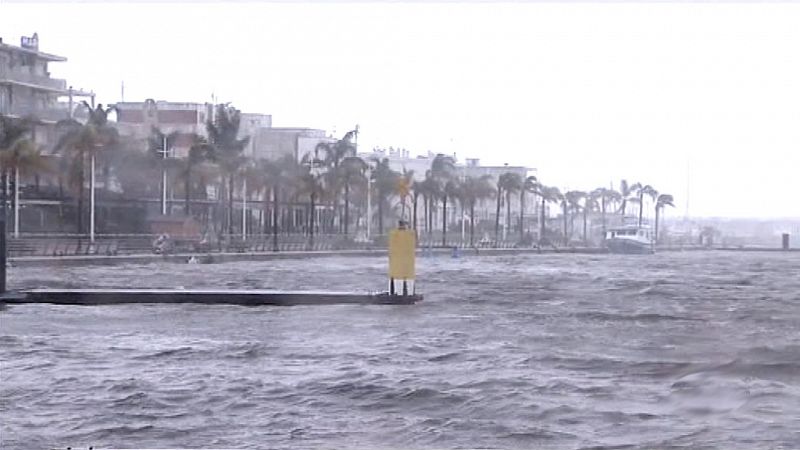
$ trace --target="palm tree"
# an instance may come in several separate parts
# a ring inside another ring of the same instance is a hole
[[[503,179],[501,175],[496,184],[496,207],[494,236],[495,248],[499,242],[499,232],[500,220],[501,204],[503,196]]]
[[[181,175],[184,181],[185,198],[184,213],[188,218],[191,212],[192,175],[194,168],[198,165],[203,163],[209,156],[209,154],[212,150],[207,140],[203,137],[194,133],[190,135],[191,142],[188,153],[184,161],[183,167]]]
[[[403,171],[398,181],[397,192],[401,202],[401,219],[405,221],[406,220],[407,198],[409,194],[414,187],[414,171],[403,168]],[[413,208],[416,208],[416,199],[414,198]],[[415,216],[416,212],[414,209],[413,213]],[[416,219],[414,217],[414,224],[416,223]]]
[[[506,178],[504,188],[506,196],[505,200],[506,202],[506,229],[511,233],[511,199],[512,195],[522,190],[524,181],[520,175],[516,173],[505,173]]]
[[[279,232],[280,198],[281,187],[285,191],[289,190],[292,184],[299,180],[296,178],[301,175],[300,167],[292,155],[286,155],[276,161],[261,159],[257,161],[256,166],[257,170],[256,185],[263,189],[263,207],[265,214],[270,209],[269,204],[271,193],[272,208],[271,206],[272,218],[272,224],[271,228],[272,236],[272,251],[276,252],[279,251],[278,239]],[[265,215],[262,232],[265,236],[268,232],[270,227]]]
[[[63,151],[71,154],[68,171],[70,176],[70,184],[78,190],[77,209],[77,233],[83,233],[83,194],[85,186],[85,158],[89,156],[92,169],[92,178],[91,182],[93,186],[94,169],[94,162],[99,153],[115,145],[119,139],[118,131],[108,123],[108,115],[114,108],[103,108],[103,104],[98,104],[96,108],[92,108],[85,100],[82,104],[89,112],[88,120],[83,124],[73,119],[59,121],[56,126],[60,133],[60,137],[54,149],[59,152]],[[95,205],[91,204],[91,210],[93,215]]]
[[[339,168],[345,159],[356,156],[356,148],[352,140],[357,137],[358,130],[351,130],[345,134],[342,138],[333,143],[325,142],[320,142],[315,149],[316,152],[322,152],[323,158],[323,163],[328,169],[327,182],[331,190],[330,194],[333,199],[333,216],[337,216],[339,201],[339,195],[344,180],[341,176]],[[340,221],[340,232],[341,230],[341,223],[346,222],[346,219]],[[349,212],[345,212],[346,217]],[[346,224],[343,228],[347,228]]]
[[[494,194],[494,189],[490,182],[492,178],[489,174],[478,178],[467,176],[462,183],[462,194],[464,203],[469,207],[470,225],[470,246],[474,246],[474,232],[475,206],[478,201],[489,198]]]
[[[545,218],[546,204],[549,202],[558,203],[563,197],[563,196],[557,187],[550,187],[539,183],[537,186],[537,193],[541,198],[541,216],[540,243],[545,241],[546,227],[546,216]]]
[[[318,151],[323,151],[323,163],[327,166],[336,169],[347,157],[356,156],[356,148],[352,141],[357,134],[357,130],[351,130],[345,134],[342,138],[333,143],[321,142],[318,146]]]
[[[305,155],[300,165],[298,177],[302,191],[308,194],[309,198],[308,228],[309,240],[309,249],[313,251],[314,241],[315,217],[316,207],[316,201],[323,192],[324,188],[325,173],[318,173],[324,165],[323,161],[316,157],[316,150],[314,156],[309,154]]]
[[[583,208],[583,241],[585,246],[588,246],[588,236],[587,231],[588,213],[596,210],[598,205],[597,198],[598,200],[598,196],[594,191],[589,193],[584,193],[582,210]]]
[[[337,169],[335,169],[337,173],[337,177],[344,186],[344,233],[345,237],[349,236],[349,224],[350,194],[351,184],[355,183],[360,184],[366,181],[365,173],[368,166],[362,159],[356,156],[347,156],[341,162]]]
[[[638,226],[641,227],[642,223],[643,216],[644,196],[647,195],[651,197],[654,201],[657,197],[658,193],[652,186],[648,185],[643,185],[637,182],[631,187],[636,193],[638,199],[639,207],[638,222]]]
[[[674,207],[674,199],[672,195],[668,194],[660,194],[657,198],[655,206],[655,223],[654,236],[656,243],[658,242],[659,222],[659,212],[666,206],[670,206]]]
[[[240,111],[226,104],[217,105],[215,117],[206,123],[206,127],[210,146],[209,159],[217,164],[228,181],[228,200],[226,218],[224,229],[230,233],[233,221],[233,199],[235,184],[235,177],[245,160],[242,154],[250,139],[249,135],[240,139],[239,134],[241,115]]]
[[[433,230],[433,209],[436,198],[439,196],[440,187],[437,181],[433,177],[431,170],[427,170],[425,175],[425,179],[420,183],[419,189],[424,198],[425,228],[426,232],[430,235]]]
[[[617,202],[623,198],[620,193],[612,189],[601,187],[594,190],[591,195],[596,199],[600,199],[600,203],[602,218],[602,233],[603,239],[605,239],[607,227],[606,216],[608,202]]]
[[[460,195],[460,188],[457,179],[450,179],[445,182],[442,191],[443,213],[443,224],[442,245],[447,246],[446,234],[447,232],[447,207],[448,199],[457,199]]]
[[[582,191],[573,190],[565,193],[562,202],[562,207],[564,211],[564,223],[565,243],[567,246],[572,235],[572,231],[574,230],[574,215],[580,211],[581,207],[581,200],[585,199],[586,193]],[[568,210],[572,210],[573,214],[569,221],[570,225],[570,230],[567,229],[568,215],[569,215]]]
[[[437,154],[431,162],[431,177],[435,184],[435,189],[442,199],[443,210],[442,215],[442,245],[446,247],[447,218],[447,202],[449,194],[456,190],[452,182],[455,176],[455,162],[452,157],[442,154]]]
[[[13,120],[1,115],[0,120],[0,164],[4,173],[4,180],[6,171],[12,171],[14,176],[14,236],[19,238],[19,209],[20,175],[35,175],[50,170],[46,160],[42,156],[31,136],[33,124],[25,120]]]
[[[420,195],[423,195],[424,189],[424,184],[421,182],[412,179],[411,190],[412,188],[412,227],[417,234],[418,224],[418,202]]]
[[[534,176],[527,176],[524,180],[520,189],[520,218],[519,222],[520,240],[521,243],[524,239],[524,229],[525,231],[524,222],[525,198],[525,193],[531,193],[535,194],[537,190],[538,179]]]
[[[378,225],[379,235],[383,234],[384,207],[389,200],[389,198],[395,191],[400,174],[391,168],[388,158],[375,159],[375,166],[372,171],[373,183],[376,195],[375,197],[378,205]],[[367,219],[372,221],[372,218]]]
[[[634,185],[629,185],[627,180],[623,179],[620,183],[620,190],[619,192],[621,201],[620,210],[622,216],[624,217],[626,214],[627,201],[629,200],[631,196],[634,192]]]

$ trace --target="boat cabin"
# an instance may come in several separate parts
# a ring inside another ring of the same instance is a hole
[[[606,239],[619,238],[635,238],[648,240],[652,240],[652,234],[651,230],[644,228],[625,228],[611,229],[607,231]]]

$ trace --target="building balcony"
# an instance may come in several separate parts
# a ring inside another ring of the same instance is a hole
[[[66,85],[66,81],[62,79],[57,79],[46,76],[35,75],[11,69],[7,67],[0,67],[0,84],[14,84],[29,87],[35,89],[51,91],[61,93],[67,92]]]
[[[1,114],[19,117],[32,117],[45,122],[55,122],[69,118],[69,109],[66,104],[58,104],[53,106],[42,108],[35,107],[28,105],[13,105],[9,108],[6,104],[0,111]]]

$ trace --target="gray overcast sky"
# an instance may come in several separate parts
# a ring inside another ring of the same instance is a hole
[[[480,158],[484,163],[525,165],[538,168],[541,181],[561,188],[588,189],[625,179],[650,183],[660,191],[674,194],[678,208],[669,215],[683,214],[686,202],[687,165],[690,161],[690,214],[706,216],[800,216],[800,3],[506,3],[258,3],[101,3],[34,2],[10,3],[0,0],[0,37],[17,44],[19,36],[39,32],[41,50],[67,56],[69,62],[52,64],[51,72],[78,87],[96,90],[102,103],[119,101],[121,80],[125,81],[125,100],[210,101],[212,92],[243,110],[273,114],[274,126],[310,126],[343,132],[359,123],[363,148],[393,145],[418,153],[433,151]]]

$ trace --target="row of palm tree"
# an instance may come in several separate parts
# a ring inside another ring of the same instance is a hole
[[[612,205],[617,205],[616,213],[624,217],[627,213],[627,207],[629,203],[635,203],[639,205],[638,218],[638,226],[642,225],[644,212],[645,196],[651,198],[654,203],[655,215],[655,238],[658,239],[658,230],[660,214],[666,206],[674,206],[674,199],[672,195],[659,193],[652,185],[637,183],[630,184],[625,180],[621,180],[619,191],[609,188],[601,187],[588,192],[576,190],[568,191],[562,194],[557,188],[544,186],[539,184],[534,190],[541,198],[542,203],[541,207],[544,212],[547,203],[551,202],[559,204],[562,210],[564,245],[568,244],[574,228],[574,219],[577,214],[582,213],[583,223],[582,241],[588,245],[588,217],[590,213],[599,212],[601,216],[602,236],[606,235],[608,207]],[[545,235],[545,222],[543,216],[541,234]]]
[[[441,212],[442,245],[447,245],[447,233],[451,218],[448,209],[461,208],[460,221],[469,220],[469,243],[475,245],[476,206],[484,201],[495,199],[494,240],[500,242],[500,218],[505,203],[505,227],[512,227],[512,203],[518,201],[519,218],[516,224],[520,241],[525,240],[525,215],[526,195],[538,196],[541,203],[538,221],[540,238],[546,237],[546,213],[548,204],[561,205],[564,243],[568,245],[575,217],[583,213],[583,242],[588,242],[587,217],[596,211],[601,214],[604,236],[608,210],[625,216],[629,203],[638,203],[641,224],[645,196],[655,201],[657,231],[660,211],[674,202],[671,195],[658,193],[651,185],[622,181],[619,191],[603,187],[587,192],[573,190],[562,193],[558,188],[544,185],[535,177],[512,172],[501,173],[497,178],[487,175],[477,177],[460,175],[453,158],[446,155],[436,155],[424,176],[418,177],[411,171],[393,171],[388,159],[365,160],[357,156],[354,141],[358,136],[355,129],[334,142],[323,142],[299,161],[290,156],[277,160],[246,158],[244,152],[250,138],[239,135],[240,112],[229,105],[218,105],[212,120],[206,124],[207,136],[168,134],[153,128],[145,153],[131,149],[131,143],[122,138],[108,117],[112,109],[84,104],[89,113],[86,123],[70,120],[59,122],[60,138],[55,148],[61,155],[59,166],[50,168],[74,194],[77,204],[77,231],[83,234],[87,163],[100,162],[106,191],[110,190],[112,177],[124,192],[141,196],[164,190],[168,185],[183,194],[185,216],[204,214],[204,208],[191,208],[201,200],[207,205],[206,186],[217,186],[220,213],[210,221],[215,228],[231,234],[234,228],[234,196],[261,202],[263,212],[262,233],[272,233],[273,245],[277,249],[278,231],[291,210],[304,209],[304,229],[312,243],[316,229],[350,238],[353,217],[362,217],[366,198],[372,196],[376,210],[377,234],[382,235],[388,217],[409,221],[413,228],[431,235],[436,227],[433,221],[436,213]],[[33,143],[31,122],[3,117],[1,133],[3,174],[28,175],[46,170],[44,160]],[[169,149],[177,145],[179,138],[189,147],[183,158],[166,158]],[[324,204],[325,216],[316,224],[319,206]],[[159,171],[163,176],[156,190],[152,182]]]

